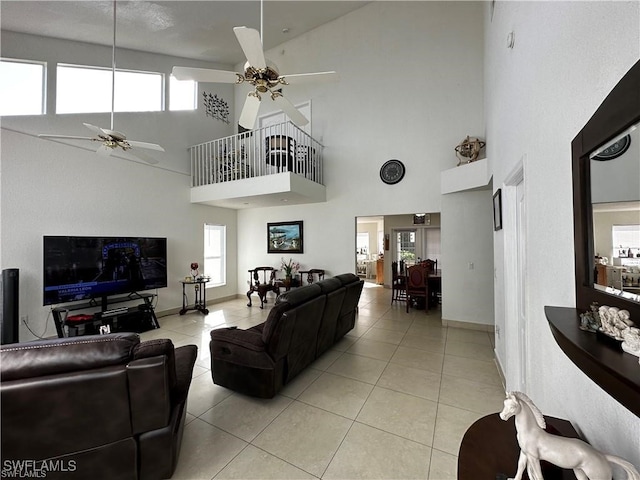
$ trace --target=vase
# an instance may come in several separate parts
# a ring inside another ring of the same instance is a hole
[[[288,287],[291,285],[292,280],[292,276],[291,275],[286,275],[285,277],[284,284],[287,288]]]

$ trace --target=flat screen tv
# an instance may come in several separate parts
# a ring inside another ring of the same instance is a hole
[[[167,286],[167,238],[129,237],[44,236],[43,242],[44,290],[44,305],[58,304],[90,299],[95,300],[100,299],[105,306],[108,296],[138,292]]]

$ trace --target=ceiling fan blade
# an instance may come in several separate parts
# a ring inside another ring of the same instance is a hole
[[[250,65],[257,69],[262,69],[266,68],[266,63],[264,55],[262,42],[258,31],[244,26],[240,26],[233,29],[239,43]]]
[[[102,144],[96,151],[96,153],[102,156],[110,156],[112,152],[113,149],[109,147],[104,144]]]
[[[97,135],[102,135],[102,136],[106,135],[106,133],[102,128],[86,123],[84,123],[82,124]]]
[[[261,99],[255,92],[250,92],[247,97],[245,101],[243,109],[239,119],[239,124],[243,127],[250,130],[254,128],[255,123],[258,113],[260,105]]]
[[[282,83],[286,85],[291,84],[295,85],[312,82],[317,83],[326,83],[339,81],[339,76],[337,72],[333,71],[327,71],[325,72],[321,72],[298,74],[281,75],[279,78],[280,83]]]
[[[135,141],[127,140],[127,143],[132,147],[160,151],[164,152],[165,150],[163,147],[157,144],[150,143],[138,141]]]
[[[75,136],[64,135],[48,134],[38,134],[38,137],[45,138],[69,139],[80,140],[93,140],[93,138],[91,137]]]
[[[172,75],[178,80],[192,80],[205,83],[239,83],[245,78],[235,72],[209,69],[197,68],[174,66],[172,70]]]
[[[272,98],[278,107],[290,118],[292,122],[298,126],[303,126],[309,123],[309,120],[287,99],[283,96],[277,92],[272,92]]]
[[[157,164],[160,162],[145,152],[141,150],[137,150],[134,148],[132,148],[127,150],[127,152],[133,155],[149,164]]]

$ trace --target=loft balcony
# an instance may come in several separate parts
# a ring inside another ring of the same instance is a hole
[[[326,202],[326,191],[323,181],[322,145],[302,130],[289,121],[189,147],[191,167],[191,202],[234,209]]]

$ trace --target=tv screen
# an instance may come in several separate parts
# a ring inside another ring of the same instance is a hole
[[[44,236],[44,282],[44,305],[64,303],[160,288],[167,286],[167,238],[58,236]]]

